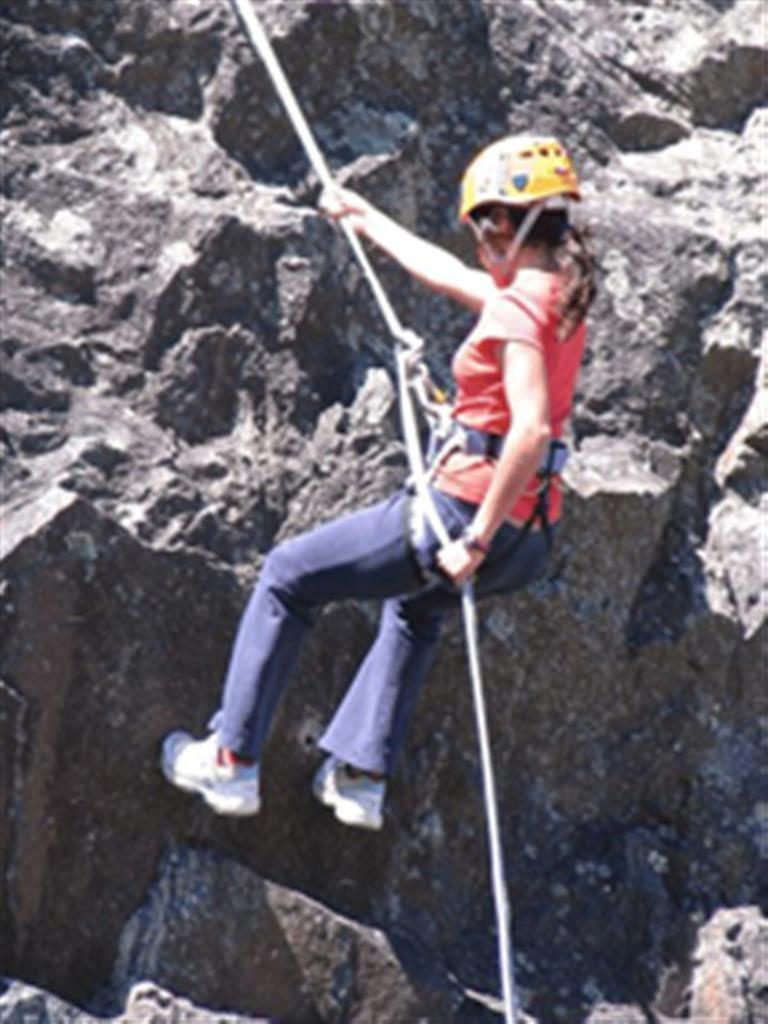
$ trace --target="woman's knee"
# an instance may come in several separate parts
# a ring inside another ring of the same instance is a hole
[[[294,540],[289,540],[280,543],[271,549],[264,563],[261,574],[261,582],[269,588],[287,594],[297,594],[301,589],[302,572],[300,560]]]

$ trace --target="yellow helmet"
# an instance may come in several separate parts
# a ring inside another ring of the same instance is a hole
[[[483,149],[470,164],[462,178],[459,216],[462,221],[466,221],[474,209],[484,204],[491,203],[519,206],[556,196],[566,196],[581,199],[579,182],[570,158],[561,143],[552,137],[515,135],[503,138]]]

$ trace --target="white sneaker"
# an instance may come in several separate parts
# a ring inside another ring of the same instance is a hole
[[[386,781],[376,780],[364,775],[350,775],[345,764],[335,757],[331,756],[325,760],[316,773],[313,780],[313,793],[320,802],[333,809],[337,819],[347,825],[377,830],[383,827],[383,806],[386,790]]]
[[[259,765],[222,765],[218,763],[218,741],[216,732],[197,742],[187,732],[177,731],[166,736],[162,746],[162,771],[168,781],[182,790],[198,793],[216,813],[241,816],[257,814],[260,807],[259,778]]]

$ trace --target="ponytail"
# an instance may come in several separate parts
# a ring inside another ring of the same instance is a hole
[[[569,223],[560,243],[555,251],[555,258],[558,264],[561,280],[561,289],[557,312],[560,320],[557,329],[557,338],[561,341],[567,340],[584,319],[597,291],[596,280],[597,264],[591,244],[591,233],[588,228],[581,228]]]

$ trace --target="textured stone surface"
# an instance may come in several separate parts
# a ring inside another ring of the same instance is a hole
[[[0,13],[3,60],[0,209],[3,220],[2,346],[3,652],[0,668],[3,970],[94,1011],[116,1003],[115,963],[128,920],[157,900],[169,850],[213,850],[223,887],[280,885],[381,933],[415,987],[426,977],[443,1000],[465,991],[457,1019],[498,1010],[498,984],[475,741],[459,631],[449,630],[395,781],[383,835],[343,831],[309,796],[317,736],[374,630],[375,608],[348,604],[322,614],[265,756],[265,809],[254,822],[219,821],[156,775],[157,742],[170,727],[201,729],[214,703],[241,604],[272,542],[384,493],[403,478],[386,334],[342,239],[314,213],[317,186],[266,78],[223,0],[6,0]],[[757,904],[765,844],[765,581],[759,565],[767,448],[763,342],[766,251],[761,208],[765,106],[763,6],[758,0],[520,0],[431,0],[396,3],[292,1],[258,6],[335,172],[412,226],[470,259],[471,248],[455,229],[454,192],[467,157],[492,135],[533,126],[564,136],[585,176],[585,209],[601,258],[601,287],[574,418],[567,515],[547,578],[521,596],[483,608],[484,655],[515,929],[517,972],[527,1012],[547,1024],[643,1014],[685,1018],[697,929],[718,908]],[[402,319],[429,338],[432,366],[442,379],[468,319],[384,266],[383,277]],[[221,954],[213,937],[182,965],[168,929],[155,931],[168,979],[185,970],[183,1000]],[[727,978],[733,943],[713,941],[706,961]],[[244,1016],[260,1011],[240,989]],[[310,995],[311,1013],[334,1016]]]
[[[129,919],[121,940],[113,981],[117,992],[129,990],[137,978],[152,977],[171,990],[186,992],[196,1003],[211,1006],[254,1006],[261,1015],[280,1020],[334,1020],[392,1022],[423,1019],[453,1020],[463,1000],[462,991],[446,977],[430,980],[422,968],[422,979],[409,978],[394,948],[382,933],[342,918],[308,898],[262,879],[237,863],[208,853],[176,848],[164,858],[146,903]],[[411,955],[410,969],[417,977],[420,967]],[[215,948],[216,957],[207,956]]]
[[[114,956],[119,932],[151,878],[163,843],[158,798],[164,788],[156,770],[157,738],[173,724],[180,701],[201,727],[215,690],[200,671],[201,662],[223,667],[237,592],[230,579],[194,555],[151,552],[74,492],[54,488],[31,505],[11,510],[4,524],[5,557],[2,620],[4,643],[2,672],[14,717],[8,721],[11,805],[2,825],[4,859],[3,900],[11,919],[3,941],[7,972],[42,979],[53,991],[75,1000],[106,979]],[[82,912],[92,899],[99,905],[96,915]]]
[[[714,1020],[730,1024],[740,1024],[745,1021],[763,1024],[768,1020],[768,920],[757,907],[742,909],[720,910],[701,931],[694,957],[694,968],[691,986],[690,1017],[694,1020]]]
[[[95,1017],[36,987],[22,982],[0,979],[0,1021],[4,1024],[96,1024],[101,1019]]]
[[[268,1024],[266,1019],[240,1015],[221,1010],[209,1010],[195,1005],[187,999],[181,998],[152,982],[138,982],[129,991],[124,1010],[114,1019],[114,1024]]]
[[[209,1011],[150,982],[136,983],[129,992],[124,1009],[114,1018],[96,1017],[34,986],[17,981],[4,981],[0,978],[0,1021],[4,1024],[267,1024],[266,1020],[220,1011]]]

